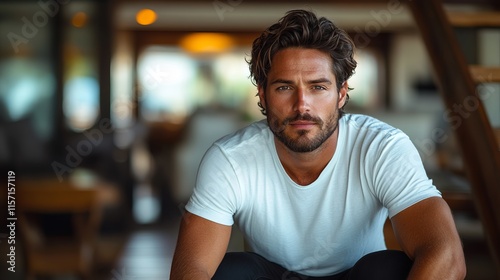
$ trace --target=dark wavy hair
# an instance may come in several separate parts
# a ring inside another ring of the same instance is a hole
[[[345,31],[339,28],[331,21],[323,17],[318,18],[313,12],[302,10],[290,10],[279,21],[271,26],[266,30],[253,42],[251,54],[251,58],[248,62],[250,70],[252,81],[255,86],[261,86],[265,89],[267,85],[267,79],[273,57],[279,51],[286,48],[295,47],[317,49],[326,53],[332,58],[333,72],[336,78],[337,91],[342,87],[343,83],[347,81],[354,73],[357,63],[354,59],[354,51],[355,47],[352,40]],[[266,110],[259,101],[258,104],[262,113],[266,116]],[[346,97],[346,102],[340,110],[341,115],[344,113],[343,109],[349,99],[348,93]]]

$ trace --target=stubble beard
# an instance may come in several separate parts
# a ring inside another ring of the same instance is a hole
[[[338,122],[340,113],[337,107],[328,118],[326,122],[317,117],[314,117],[308,114],[298,114],[292,117],[286,119],[281,122],[270,114],[267,117],[270,128],[277,139],[281,142],[289,149],[294,152],[301,153],[306,153],[314,151],[320,147],[329,137],[331,137],[338,127]],[[313,132],[308,130],[298,130],[295,137],[286,134],[286,128],[289,122],[301,120],[313,121],[319,128],[319,133],[311,138],[307,137]]]

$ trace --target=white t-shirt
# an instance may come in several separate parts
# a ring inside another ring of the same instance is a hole
[[[186,207],[187,211],[217,223],[231,226],[235,221],[243,233],[252,251],[290,270],[311,276],[328,276],[348,269],[363,256],[371,252],[385,249],[383,226],[386,219],[395,215],[406,208],[424,199],[441,195],[426,174],[417,151],[409,139],[403,132],[373,118],[362,115],[345,114],[339,121],[339,136],[335,154],[316,180],[308,186],[299,186],[288,176],[280,162],[275,148],[274,137],[265,120],[251,124],[247,127],[217,141],[206,153],[199,168],[196,187]]]

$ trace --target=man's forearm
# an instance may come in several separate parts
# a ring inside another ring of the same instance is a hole
[[[171,272],[170,279],[173,280],[210,280],[211,278],[207,272],[202,270],[185,268],[186,269],[178,269],[174,267],[173,267]]]

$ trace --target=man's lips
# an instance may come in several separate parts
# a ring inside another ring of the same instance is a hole
[[[288,124],[295,128],[300,129],[308,129],[316,125],[316,122],[312,121],[300,120],[296,120],[298,121],[292,121]]]

